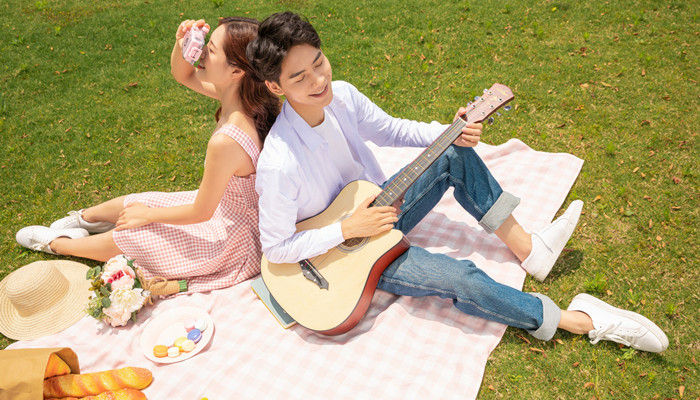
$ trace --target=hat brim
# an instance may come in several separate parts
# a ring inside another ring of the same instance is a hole
[[[67,260],[49,260],[41,262],[50,262],[65,276],[69,284],[67,293],[47,309],[29,316],[21,316],[7,296],[5,288],[8,277],[18,272],[21,268],[13,272],[0,282],[0,332],[9,338],[17,340],[32,340],[59,332],[71,326],[87,315],[85,310],[91,295],[90,289],[91,285],[86,278],[86,274],[89,268],[87,265]]]

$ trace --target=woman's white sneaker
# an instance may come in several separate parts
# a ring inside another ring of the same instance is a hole
[[[82,217],[83,210],[81,210],[68,212],[68,216],[60,219],[54,222],[50,225],[50,228],[55,229],[61,229],[82,228],[86,230],[90,233],[101,233],[106,232],[115,228],[115,224],[108,222],[87,222]]]
[[[43,226],[29,226],[19,230],[16,235],[17,242],[21,245],[32,250],[45,252],[51,254],[57,254],[51,249],[50,244],[52,241],[60,237],[66,237],[74,239],[90,236],[87,230],[81,228],[59,229],[54,229]]]
[[[568,308],[569,311],[580,311],[586,313],[591,319],[595,329],[588,333],[591,343],[594,344],[601,340],[613,341],[639,350],[658,353],[664,351],[669,345],[668,339],[664,332],[655,324],[645,317],[637,313],[613,307],[605,302],[587,294],[583,293],[574,297]]]

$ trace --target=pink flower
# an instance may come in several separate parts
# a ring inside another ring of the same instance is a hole
[[[120,288],[133,288],[135,277],[136,277],[135,272],[127,263],[127,258],[123,255],[119,255],[114,257],[106,262],[101,277],[105,283],[111,283],[112,289],[113,291]]]

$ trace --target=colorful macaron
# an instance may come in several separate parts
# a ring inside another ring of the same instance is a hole
[[[192,340],[195,344],[199,342],[202,338],[202,334],[200,330],[195,328],[196,329],[191,330],[187,335],[187,339]]]
[[[194,328],[198,329],[200,332],[204,332],[207,328],[207,324],[206,320],[202,319],[197,319],[194,325]]]
[[[182,336],[175,339],[173,346],[176,347],[181,348],[183,341],[184,343],[187,339],[187,337]]]
[[[188,352],[192,351],[195,347],[196,346],[194,342],[194,341],[188,339],[182,344],[181,349],[184,352]]]
[[[197,322],[193,319],[187,319],[189,320],[185,321],[184,326],[185,330],[188,332],[195,328],[195,323]]]
[[[167,353],[168,357],[174,358],[180,355],[180,351],[179,347],[173,346],[168,348]]]
[[[155,357],[162,358],[168,356],[168,347],[164,345],[155,345],[153,349],[153,353]]]

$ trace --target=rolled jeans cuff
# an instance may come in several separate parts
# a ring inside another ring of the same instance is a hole
[[[498,198],[479,222],[479,225],[485,229],[490,234],[497,230],[508,217],[512,214],[513,210],[517,207],[521,199],[508,192],[503,191]]]
[[[561,317],[561,310],[548,296],[538,293],[529,293],[538,298],[542,303],[543,309],[542,313],[543,317],[543,321],[540,327],[535,330],[527,330],[529,334],[530,334],[537,339],[547,341],[552,339],[557,330]]]

